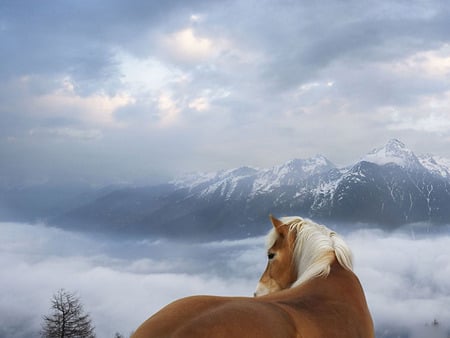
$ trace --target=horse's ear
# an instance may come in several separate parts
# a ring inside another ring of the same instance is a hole
[[[274,217],[270,214],[269,217],[274,227],[280,235],[285,235],[286,227],[282,226],[285,224],[283,222],[278,219]]]

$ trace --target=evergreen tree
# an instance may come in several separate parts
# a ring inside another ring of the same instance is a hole
[[[42,317],[44,321],[42,327],[41,336],[47,338],[95,338],[94,328],[88,314],[85,314],[79,299],[73,294],[62,289],[53,295],[51,308],[52,312],[50,315]]]

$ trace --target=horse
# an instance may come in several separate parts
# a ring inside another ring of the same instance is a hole
[[[192,296],[178,300],[168,305],[145,321],[133,334],[131,338],[198,338],[202,337],[289,338],[374,338],[374,327],[362,287],[357,277],[352,271],[352,254],[342,238],[326,227],[310,220],[297,217],[283,217],[279,219],[269,216],[273,226],[267,236],[267,266],[258,283],[253,297]]]

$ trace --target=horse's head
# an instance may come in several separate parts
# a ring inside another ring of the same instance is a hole
[[[326,277],[329,273],[331,264],[337,259],[338,263],[347,270],[352,270],[352,258],[350,250],[341,238],[333,231],[324,226],[315,223],[309,220],[298,217],[284,217],[279,220],[270,216],[273,226],[267,238],[268,258],[268,264],[258,284],[255,296],[260,296],[296,286],[318,276]]]
[[[257,286],[256,292],[253,294],[256,296],[260,296],[285,289],[290,288],[297,278],[297,272],[294,254],[294,249],[296,242],[296,232],[290,230],[289,225],[271,216],[270,217],[273,225],[273,229],[269,234],[267,240],[267,246],[268,250],[267,254],[268,260],[267,266]]]

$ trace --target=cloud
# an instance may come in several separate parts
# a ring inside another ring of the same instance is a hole
[[[437,133],[443,135],[448,135],[450,128],[450,122],[446,113],[442,112],[437,113],[433,112],[429,112],[431,105],[432,107],[435,103],[427,104],[423,105],[424,112],[418,116],[406,116],[402,114],[399,114],[397,110],[390,108],[391,122],[390,128],[394,130],[403,130],[424,131],[430,133]],[[440,106],[443,102],[439,102]],[[436,102],[435,100],[431,99],[432,101]],[[431,100],[425,100],[429,102]]]
[[[0,87],[2,134],[0,148],[4,154],[20,154],[22,161],[20,173],[35,165],[31,160],[36,153],[45,160],[50,152],[61,157],[61,173],[69,164],[63,147],[56,149],[50,137],[72,139],[70,146],[79,163],[91,156],[93,142],[102,140],[101,150],[95,157],[106,165],[85,165],[76,176],[140,181],[129,169],[129,161],[116,161],[115,156],[124,158],[139,149],[153,157],[164,149],[170,152],[151,164],[144,156],[134,156],[135,171],[175,175],[179,171],[224,169],[245,164],[262,167],[272,166],[282,161],[321,153],[339,165],[346,165],[375,146],[393,137],[399,138],[412,147],[444,156],[450,156],[447,144],[450,137],[445,119],[450,88],[446,76],[449,69],[448,6],[438,1],[399,3],[381,1],[363,5],[359,2],[296,3],[195,1],[144,2],[138,1],[125,5],[117,1],[95,3],[26,4],[19,2],[0,5],[0,34],[6,51],[0,55],[2,80]],[[43,175],[52,176],[53,167],[42,168]],[[3,169],[7,177],[17,176],[17,171]],[[177,145],[173,134],[181,135]],[[4,159],[15,162],[16,155]],[[74,143],[77,138],[91,141]],[[117,144],[119,137],[128,141]]]
[[[150,315],[166,304],[181,297],[197,294],[236,295],[248,296],[253,293],[256,283],[265,266],[264,238],[252,238],[240,240],[195,244],[157,240],[127,241],[97,237],[34,225],[1,223],[0,248],[0,269],[9,272],[0,278],[0,336],[27,337],[39,330],[43,315],[49,311],[51,295],[60,288],[77,292],[86,310],[91,314],[99,336],[111,336],[117,331],[127,335]],[[363,285],[378,331],[409,332],[412,336],[423,333],[430,336],[434,332],[440,338],[450,329],[449,314],[450,290],[447,282],[450,277],[449,250],[450,237],[446,234],[435,236],[402,232],[391,234],[376,230],[359,230],[344,235],[353,252],[355,259],[355,270]],[[439,323],[438,328],[433,325],[435,318]]]
[[[192,28],[187,28],[172,34],[166,38],[164,42],[173,58],[183,61],[200,62],[213,56],[217,52],[214,48],[213,43],[210,39],[197,36]]]
[[[172,98],[170,94],[166,93],[163,93],[159,96],[158,101],[159,118],[160,126],[163,127],[168,126],[177,122],[179,118],[180,114],[180,109],[177,104]]]
[[[31,136],[36,135],[44,135],[54,138],[52,137],[68,138],[84,140],[91,140],[100,139],[102,136],[102,131],[93,129],[87,130],[71,128],[65,127],[67,128],[42,128],[32,129],[28,132]]]
[[[213,243],[198,247],[187,244],[180,244],[155,241],[125,242],[96,238],[70,233],[56,229],[21,224],[1,223],[0,248],[0,267],[9,273],[0,278],[0,330],[0,337],[28,337],[34,335],[39,330],[43,315],[49,312],[51,295],[61,288],[77,292],[85,309],[92,317],[98,336],[104,337],[113,336],[117,331],[127,335],[152,313],[171,301],[191,294],[251,295],[256,281],[245,273],[237,275],[241,260],[249,262],[248,250],[256,245],[256,241]],[[218,256],[211,262],[206,254],[215,252]],[[220,268],[227,261],[227,266]]]
[[[67,77],[55,79],[49,85],[45,87],[45,79],[33,76],[25,76],[3,85],[1,97],[5,99],[5,104],[0,110],[0,114],[8,116],[15,112],[14,119],[18,120],[23,119],[30,125],[54,123],[59,123],[58,127],[69,127],[83,125],[89,127],[102,127],[111,128],[120,126],[119,122],[114,119],[114,112],[122,107],[129,105],[134,102],[134,98],[125,92],[110,95],[104,92],[100,92],[84,96],[77,92],[73,80]],[[13,99],[7,97],[12,95]]]
[[[394,62],[390,65],[391,70],[400,73],[404,73],[417,72],[424,76],[443,78],[447,76],[450,71],[449,44],[445,43],[437,48],[418,52],[408,56],[401,60]]]
[[[155,57],[139,58],[125,51],[119,51],[116,56],[122,78],[121,79],[125,88],[130,91],[136,94],[148,91],[155,91],[159,90],[170,82],[177,73],[177,69],[170,67],[156,58]]]
[[[133,103],[133,98],[129,95],[125,93],[116,94],[112,96],[102,93],[85,96],[81,96],[75,92],[74,85],[70,79],[64,79],[61,84],[60,88],[53,92],[43,95],[32,97],[29,103],[29,110],[34,110],[34,114],[41,114],[46,118],[58,116],[62,113],[67,114],[69,110],[74,116],[74,120],[80,120],[83,124],[98,126],[117,126],[118,123],[114,119],[113,113],[119,108],[129,104]]]
[[[348,242],[354,253],[356,261],[356,271],[360,278],[365,289],[370,307],[378,327],[404,327],[412,331],[431,325],[434,319],[440,321],[446,330],[450,330],[450,323],[447,322],[450,317],[450,311],[447,305],[450,301],[450,289],[446,281],[450,276],[450,265],[446,257],[450,254],[449,243],[450,239],[449,235],[437,236],[420,236],[408,235],[404,233],[390,235],[379,231],[370,231],[364,230],[353,233],[348,236]]]
[[[199,112],[201,112],[206,111],[210,109],[210,105],[209,100],[205,97],[200,97],[196,98],[189,103],[189,108],[191,108]]]
[[[2,75],[49,74],[68,73],[80,81],[89,80],[98,83],[108,78],[117,76],[114,55],[118,47],[131,51],[133,54],[141,56],[149,53],[152,49],[152,44],[142,44],[163,22],[167,24],[174,20],[167,17],[186,15],[188,21],[191,13],[186,11],[187,6],[183,2],[175,1],[164,3],[150,3],[143,1],[137,1],[126,6],[118,1],[108,3],[90,4],[75,3],[71,4],[48,3],[44,4],[34,4],[18,2],[14,4],[2,4],[0,20],[2,24],[2,39],[8,46],[6,53],[2,54]],[[192,9],[202,9],[202,1],[194,1],[188,6]],[[28,59],[31,54],[33,59]]]

